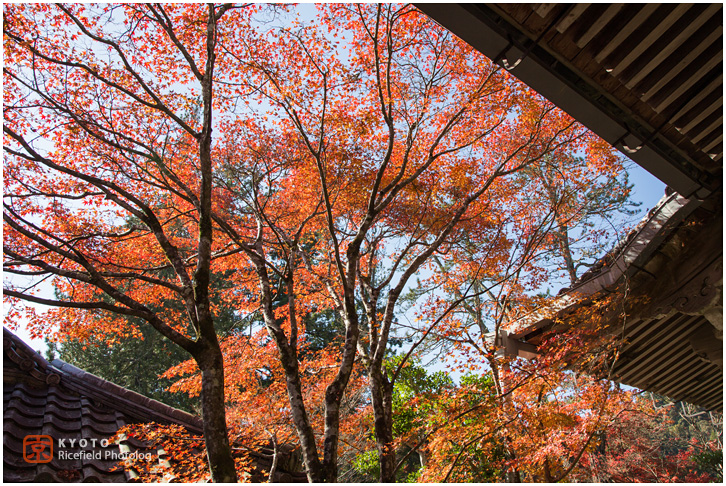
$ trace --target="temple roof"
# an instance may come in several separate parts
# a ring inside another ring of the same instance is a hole
[[[562,290],[553,302],[509,324],[500,340],[510,354],[533,358],[547,333],[565,330],[570,326],[587,325],[589,312],[578,313],[603,297],[614,294],[622,297],[612,313],[609,332],[614,339],[623,343],[608,377],[618,382],[718,411],[723,409],[723,317],[722,313],[723,257],[722,244],[723,222],[720,195],[705,201],[688,200],[674,193],[663,198],[633,231],[572,286]]]
[[[118,467],[119,456],[125,453],[149,453],[157,455],[160,465],[172,458],[163,457],[165,453],[133,438],[126,437],[118,444],[102,442],[116,434],[120,428],[128,424],[153,422],[164,425],[181,425],[194,435],[202,435],[202,422],[200,418],[124,388],[57,359],[49,362],[11,332],[4,328],[3,333],[3,482],[128,482],[137,476],[135,471]],[[275,480],[283,482],[301,482],[306,480],[305,474],[300,471],[292,447],[285,446],[287,468],[278,467]],[[257,466],[250,479],[265,480],[272,463],[272,451],[265,447],[245,452]],[[44,435],[52,441],[53,453],[45,457],[47,446],[39,456],[34,456],[28,440],[33,441]],[[42,460],[53,457],[48,463]]]
[[[201,419],[192,415],[141,395],[95,376],[60,360],[49,362],[7,329],[3,329],[3,395],[3,436],[3,481],[20,482],[55,481],[66,482],[86,481],[125,482],[133,478],[133,472],[117,468],[116,455],[106,454],[106,449],[121,447],[112,444],[102,448],[101,440],[111,437],[124,425],[142,422],[182,425],[193,433],[201,433]],[[53,440],[54,452],[52,461],[45,463],[30,463],[24,459],[24,439],[28,436],[50,436]],[[81,455],[76,459],[64,459],[61,451],[76,452],[82,449],[90,453]],[[121,445],[141,450],[145,444],[133,443]],[[86,439],[87,447],[79,448],[79,442],[71,442]]]

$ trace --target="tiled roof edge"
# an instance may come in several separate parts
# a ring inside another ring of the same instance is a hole
[[[59,383],[60,379],[60,375],[43,356],[6,328],[3,326],[3,347],[5,356],[11,361],[16,364],[20,371],[40,383],[44,382],[49,385],[55,385]]]
[[[194,433],[202,433],[202,422],[201,418],[147,397],[89,373],[59,359],[49,362],[41,355],[8,329],[3,326],[3,347],[6,355],[27,373],[51,385],[56,385],[60,381],[71,390],[97,400],[134,418],[144,421],[154,420],[161,423],[182,425]]]
[[[14,347],[17,354],[24,358],[28,358],[33,360],[38,369],[44,372],[47,372],[50,363],[39,353],[32,348],[8,329],[3,326],[3,347],[6,352],[9,348]]]
[[[104,402],[130,416],[145,421],[153,420],[161,423],[176,424],[184,426],[191,432],[202,433],[202,422],[201,418],[170,406],[108,381],[59,359],[55,359],[50,364],[61,372],[63,382],[66,386],[97,400]]]

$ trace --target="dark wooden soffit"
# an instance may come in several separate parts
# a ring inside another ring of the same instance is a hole
[[[683,196],[705,197],[722,184],[723,157],[723,101],[722,4],[521,4],[416,4],[419,9],[532,87]]]

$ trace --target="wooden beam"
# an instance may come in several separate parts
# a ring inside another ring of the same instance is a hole
[[[631,89],[654,69],[665,60],[680,46],[717,12],[722,8],[721,4],[713,4],[708,7],[695,19],[688,25],[677,35],[671,39],[669,43],[654,56],[629,80],[624,84],[627,88]]]
[[[718,389],[722,387],[723,382],[723,378],[721,374],[713,374],[702,381],[693,386],[689,391],[694,397],[702,397],[706,399]]]
[[[504,331],[500,331],[500,342],[504,349],[505,356],[516,357],[521,357],[527,359],[531,359],[536,358],[539,354],[536,346],[527,342],[523,342],[513,338]]]
[[[545,18],[554,7],[558,5],[557,3],[544,3],[542,4],[538,4],[538,6],[534,7],[533,7],[535,11],[540,17]]]
[[[665,19],[652,29],[650,33],[622,59],[618,65],[614,67],[611,73],[613,76],[617,76],[621,73],[647,49],[672,25],[692,6],[688,4],[679,4]]]
[[[699,359],[695,359],[692,361],[684,361],[683,365],[678,367],[678,372],[669,374],[668,378],[653,384],[657,386],[661,393],[665,394],[671,397],[677,397],[690,393],[690,389],[696,385],[692,377],[697,376],[709,370],[713,366],[708,363]]]
[[[656,380],[656,376],[666,374],[672,369],[678,368],[682,362],[687,360],[692,352],[687,342],[679,341],[672,346],[659,350],[656,357],[660,359],[654,359],[654,353],[651,353],[646,356],[639,359],[637,355],[630,360],[627,364],[627,368],[618,371],[619,375],[624,382],[631,381],[636,381],[644,383],[651,383]]]
[[[675,64],[671,68],[665,75],[660,78],[658,82],[648,89],[641,98],[645,102],[652,97],[678,74],[682,72],[690,63],[699,57],[702,53],[722,36],[723,27],[720,26],[710,34],[693,49],[692,49]]]
[[[714,388],[713,392],[710,396],[706,398],[702,406],[703,406],[709,410],[714,410],[722,413],[723,405],[722,403],[723,399],[723,389],[722,385]]]
[[[721,375],[714,375],[700,382],[693,380],[688,381],[684,384],[688,386],[680,387],[680,390],[673,392],[669,397],[686,401],[691,401],[697,403],[703,401],[709,401],[714,393],[715,390],[722,386],[723,379]]]
[[[685,113],[678,119],[677,128],[682,134],[694,127],[690,125],[693,120],[697,120],[696,124],[701,122],[704,118],[703,113],[708,110],[714,104],[718,107],[723,100],[722,92],[719,90],[714,90],[706,96],[697,104],[691,109]]]
[[[718,137],[711,142],[708,146],[704,147],[704,152],[708,153],[711,150],[721,143],[723,139],[723,133],[721,133]]]
[[[715,121],[710,124],[707,128],[703,130],[696,136],[692,140],[695,145],[702,140],[708,135],[709,135],[720,126],[724,123],[722,117],[718,117]]]
[[[614,49],[618,47],[658,8],[658,4],[654,3],[650,3],[644,5],[640,11],[625,25],[601,51],[596,54],[595,59],[596,62],[601,63]]]
[[[565,32],[584,12],[591,4],[583,3],[579,3],[574,5],[563,19],[557,24],[556,29],[561,34]]]
[[[681,129],[681,133],[687,134],[700,123],[704,121],[707,118],[713,113],[718,111],[720,113],[723,107],[723,97],[721,96],[707,107],[698,113],[691,122],[690,122]]]
[[[659,113],[663,111],[663,109],[675,101],[697,82],[707,73],[721,62],[723,61],[722,56],[710,56],[702,65],[701,67],[691,74],[685,82],[684,82],[667,97],[656,106],[654,110]]]
[[[675,314],[664,321],[655,319],[647,321],[647,326],[639,326],[638,331],[643,330],[643,332],[639,332],[636,337],[635,331],[628,333],[631,337],[627,346],[622,349],[622,354],[630,354],[635,350],[636,354],[638,349],[648,347],[652,345],[654,340],[659,338],[662,334],[667,332],[675,326],[681,328],[689,323],[694,317]]]
[[[634,339],[644,328],[653,324],[654,319],[641,319],[639,318],[630,323],[627,324],[625,332],[625,340]],[[632,341],[628,341],[628,345],[632,343]]]
[[[583,48],[606,26],[608,22],[614,18],[617,14],[626,4],[611,4],[606,10],[588,29],[577,41],[576,44],[578,47]]]
[[[693,108],[708,95],[712,93],[715,89],[719,88],[719,92],[723,91],[720,87],[723,83],[723,74],[721,74],[707,85],[701,92],[696,95],[682,108],[670,118],[669,122],[675,124],[681,116],[685,114]]]

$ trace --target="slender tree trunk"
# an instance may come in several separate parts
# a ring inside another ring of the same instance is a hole
[[[420,465],[421,469],[426,468],[429,458],[429,453],[422,448],[425,446],[421,446],[416,451],[419,457]]]
[[[339,405],[340,401],[335,398],[337,390],[333,390],[329,387],[326,391],[325,408],[325,423],[324,456],[321,474],[323,482],[333,483],[337,482],[337,476],[338,472],[337,465],[337,451],[339,436]]]
[[[301,445],[303,460],[309,482],[320,482],[323,480],[320,461],[318,455],[317,447],[312,427],[309,421],[305,407],[302,392],[302,387],[296,360],[292,360],[289,356],[283,357],[286,354],[278,347],[285,372],[288,396],[291,408],[291,414]]]
[[[389,483],[395,482],[396,452],[393,446],[393,432],[392,428],[393,422],[392,404],[393,384],[389,382],[380,366],[371,366],[369,370],[371,385],[371,395],[374,413],[375,435],[377,446],[380,468],[380,482]]]
[[[270,280],[265,264],[261,245],[258,244],[257,250],[260,256],[252,257],[259,280],[262,302],[263,317],[269,335],[275,341],[280,362],[284,370],[292,420],[298,435],[300,442],[304,465],[309,482],[322,482],[322,468],[317,449],[314,433],[308,417],[302,393],[302,388],[296,346],[296,342],[290,342],[277,321],[274,314]],[[294,307],[291,306],[290,315],[294,317]],[[289,298],[294,298],[291,286]],[[291,332],[294,327],[291,320]]]
[[[549,461],[547,457],[545,457],[544,461],[543,470],[545,481],[550,483],[553,482],[553,478],[550,470]]]
[[[519,470],[515,468],[506,472],[506,481],[504,482],[511,483],[520,483],[522,482],[521,477]]]
[[[279,459],[279,449],[276,437],[276,434],[272,434],[271,439],[273,447],[273,458],[268,477],[268,482],[275,482],[274,480]]]
[[[345,340],[341,361],[337,375],[326,389],[325,398],[325,422],[323,452],[323,479],[327,482],[337,482],[338,466],[338,451],[340,415],[340,405],[349,381],[353,368],[359,335],[359,324],[355,300],[351,291],[344,297],[344,317],[346,325]],[[354,287],[349,285],[349,289]]]
[[[218,346],[207,345],[196,360],[202,372],[202,389],[201,393],[203,416],[203,429],[208,461],[213,482],[237,482],[237,476],[228,436],[225,409],[224,378],[223,361],[221,351]]]
[[[499,397],[499,406],[503,409],[509,405],[510,396],[505,394],[507,386],[502,375],[502,371],[506,373],[510,370],[508,362],[503,363],[501,367],[493,355],[488,358],[494,379],[496,392]],[[521,483],[521,476],[519,471],[516,467],[505,472],[504,481],[508,483]],[[505,430],[504,441],[505,454],[512,459],[516,458],[516,454],[509,446],[509,438]]]
[[[568,229],[565,224],[559,224],[558,229],[555,233],[559,243],[562,254],[571,284],[574,284],[577,280],[577,276],[575,264],[569,242]]]
[[[285,373],[286,385],[293,423],[297,431],[301,446],[302,454],[307,476],[310,482],[319,482],[323,480],[322,469],[318,454],[314,433],[307,414],[302,393],[302,387],[297,358],[295,351],[288,343],[282,330],[273,323],[268,322],[275,317],[269,315],[265,315],[268,331],[271,336],[276,342],[281,364]]]
[[[208,5],[206,50],[207,56],[201,81],[203,112],[202,130],[199,137],[199,157],[201,177],[198,208],[199,214],[199,229],[197,263],[194,273],[194,293],[201,345],[201,353],[195,357],[202,373],[202,393],[203,427],[210,470],[213,482],[237,482],[236,469],[230,446],[226,419],[223,358],[214,326],[210,303],[211,258],[213,239],[212,212],[212,159],[211,155],[213,124],[212,120],[213,108],[213,74],[215,63],[215,48],[217,31],[215,9],[213,5]]]

